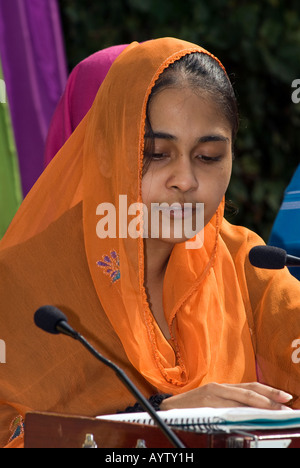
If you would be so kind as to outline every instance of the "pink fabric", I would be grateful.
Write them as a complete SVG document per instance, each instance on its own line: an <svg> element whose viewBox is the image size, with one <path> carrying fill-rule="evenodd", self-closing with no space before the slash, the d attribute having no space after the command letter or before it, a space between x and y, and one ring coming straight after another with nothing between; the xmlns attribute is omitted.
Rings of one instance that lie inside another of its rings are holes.
<svg viewBox="0 0 300 468"><path fill-rule="evenodd" d="M68 79L66 87L57 107L51 122L46 143L45 154L45 165L47 166L67 140L89 110L94 100L98 90L112 64L117 57L128 45L118 45L97 52L79 63L72 71Z"/></svg>

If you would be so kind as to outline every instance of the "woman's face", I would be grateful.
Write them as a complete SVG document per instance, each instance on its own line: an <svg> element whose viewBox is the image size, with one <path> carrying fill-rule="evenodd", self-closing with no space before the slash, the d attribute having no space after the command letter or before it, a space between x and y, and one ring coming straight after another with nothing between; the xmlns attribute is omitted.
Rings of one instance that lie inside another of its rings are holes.
<svg viewBox="0 0 300 468"><path fill-rule="evenodd" d="M204 226L208 223L215 213L227 189L230 179L232 167L232 130L219 109L210 98L204 97L188 88L166 88L153 97L149 105L149 117L152 133L145 137L145 152L151 147L150 163L142 182L142 198L148 212L148 236L153 238L153 230L151 230L151 221L154 217L151 207L164 203L168 205L163 209L159 224L160 233L154 237L162 238L162 223L170 223L170 233L169 238L163 238L167 242L184 242L189 238L184 233L184 228L180 239L175 234L175 225L187 223L193 220L193 226L196 226L196 203L204 204ZM192 204L192 210L186 209L185 214L182 206L187 203ZM175 203L178 209L174 211L167 208Z"/></svg>

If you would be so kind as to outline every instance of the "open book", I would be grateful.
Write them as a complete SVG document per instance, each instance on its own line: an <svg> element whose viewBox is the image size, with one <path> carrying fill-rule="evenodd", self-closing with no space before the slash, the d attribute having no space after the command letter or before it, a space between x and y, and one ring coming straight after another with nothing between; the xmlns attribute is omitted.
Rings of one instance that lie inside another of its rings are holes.
<svg viewBox="0 0 300 468"><path fill-rule="evenodd" d="M240 408L210 408L180 409L165 411L159 411L159 415L170 427L197 432L216 432L220 431L229 432L240 430L270 430L300 428L300 410L283 410L279 411L265 410L247 407ZM118 421L152 425L156 424L146 412L139 413L119 414L99 416L98 418Z"/></svg>

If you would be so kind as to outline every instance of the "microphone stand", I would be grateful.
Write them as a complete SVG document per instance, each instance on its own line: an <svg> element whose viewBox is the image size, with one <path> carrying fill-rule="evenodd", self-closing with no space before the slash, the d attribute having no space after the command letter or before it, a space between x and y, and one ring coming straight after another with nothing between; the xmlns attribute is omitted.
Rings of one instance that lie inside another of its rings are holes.
<svg viewBox="0 0 300 468"><path fill-rule="evenodd" d="M129 391L130 393L134 395L136 399L145 410L150 415L161 430L175 448L186 448L174 432L169 427L158 415L156 411L148 401L134 385L123 370L115 364L103 356L95 349L92 346L84 337L70 327L67 322L62 321L57 324L56 329L60 332L73 338L80 342L86 349L100 361L107 366L111 368Z"/></svg>

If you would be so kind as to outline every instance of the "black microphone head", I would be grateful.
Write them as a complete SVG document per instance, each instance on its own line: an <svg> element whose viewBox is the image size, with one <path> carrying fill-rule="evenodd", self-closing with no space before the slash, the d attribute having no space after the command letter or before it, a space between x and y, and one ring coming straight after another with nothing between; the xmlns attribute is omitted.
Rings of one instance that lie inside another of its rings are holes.
<svg viewBox="0 0 300 468"><path fill-rule="evenodd" d="M67 322L67 318L60 310L55 307L50 305L45 305L47 306L43 306L36 311L34 315L34 321L37 326L43 330L49 333L54 334L58 334L61 332L57 330L57 325L61 322Z"/></svg>
<svg viewBox="0 0 300 468"><path fill-rule="evenodd" d="M286 251L280 248L276 247L269 246L263 245L265 246L257 246L251 249L249 253L249 259L251 264L256 267L266 269L282 269L285 267L287 259L287 255Z"/></svg>

